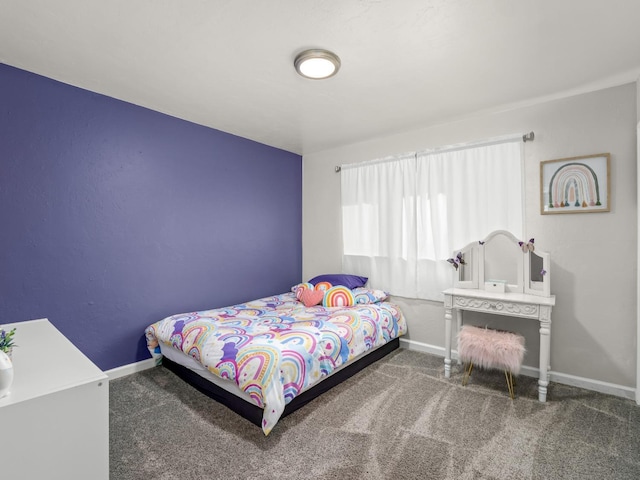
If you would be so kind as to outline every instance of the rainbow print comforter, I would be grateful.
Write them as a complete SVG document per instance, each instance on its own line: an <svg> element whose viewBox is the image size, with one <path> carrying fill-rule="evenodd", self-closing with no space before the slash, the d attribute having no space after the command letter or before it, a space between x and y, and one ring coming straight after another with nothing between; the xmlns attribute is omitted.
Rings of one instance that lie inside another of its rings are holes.
<svg viewBox="0 0 640 480"><path fill-rule="evenodd" d="M194 358L215 375L232 381L264 410L262 428L267 436L279 419L287 403L304 390L352 359L406 333L406 323L399 309L392 304L384 302L364 304L346 307L307 307L297 300L294 293L286 293L229 307L205 311L173 315L151 325L145 331L148 347L154 358L161 359L159 343L175 348Z"/></svg>

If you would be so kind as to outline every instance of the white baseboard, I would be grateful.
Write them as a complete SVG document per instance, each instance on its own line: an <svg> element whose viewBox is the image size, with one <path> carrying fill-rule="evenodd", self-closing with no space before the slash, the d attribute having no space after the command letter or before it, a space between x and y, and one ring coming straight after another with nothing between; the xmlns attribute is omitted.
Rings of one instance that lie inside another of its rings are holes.
<svg viewBox="0 0 640 480"><path fill-rule="evenodd" d="M586 389L633 400L636 398L636 389L634 388L576 376L559 372L550 371L550 380L557 383ZM444 357L445 353L445 348L411 340L400 338L401 348L428 353L439 356ZM523 366L521 370L521 374L535 378L539 377L539 369L534 367L527 366ZM452 358L457 359L457 352L452 349Z"/></svg>
<svg viewBox="0 0 640 480"><path fill-rule="evenodd" d="M111 369L104 372L108 377L110 381L114 380L121 377L152 368L156 366L156 361L151 358L145 360L122 366Z"/></svg>
<svg viewBox="0 0 640 480"><path fill-rule="evenodd" d="M620 385L587 378L574 376L569 374L551 371L550 374L551 381L567 385L574 386L599 392L629 399L635 399L635 393L636 389L632 387L628 387ZM538 377L538 369L533 369L536 373L530 376Z"/></svg>
<svg viewBox="0 0 640 480"><path fill-rule="evenodd" d="M423 352L432 354L438 356L445 357L445 348L436 346L402 338L400 338L400 344L401 348ZM452 353L453 356L453 350Z"/></svg>
<svg viewBox="0 0 640 480"><path fill-rule="evenodd" d="M636 395L636 390L633 388L558 372L550 371L550 380L557 383L586 389L629 399L634 400ZM149 359L105 371L111 381L112 380L138 372L155 367L157 362L153 359ZM400 343L401 348L428 353L434 355L444 357L445 353L444 347L441 347L401 338ZM539 369L534 367L527 366L523 366L520 372L524 375L536 378L539 376ZM457 360L457 352L452 349L452 358Z"/></svg>

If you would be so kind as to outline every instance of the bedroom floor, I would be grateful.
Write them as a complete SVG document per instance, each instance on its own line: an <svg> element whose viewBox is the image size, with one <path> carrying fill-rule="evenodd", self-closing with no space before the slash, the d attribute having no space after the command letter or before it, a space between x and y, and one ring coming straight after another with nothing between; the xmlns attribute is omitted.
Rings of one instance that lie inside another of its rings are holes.
<svg viewBox="0 0 640 480"><path fill-rule="evenodd" d="M547 404L537 402L537 384L534 378L519 377L514 401L509 400L503 373L474 371L468 387L461 387L462 370L456 366L451 380L443 378L443 358L401 348L280 421L268 437L256 426L202 394L160 366L110 382L110 480L155 479L412 479L546 479L640 479L640 409L634 401L551 383Z"/></svg>

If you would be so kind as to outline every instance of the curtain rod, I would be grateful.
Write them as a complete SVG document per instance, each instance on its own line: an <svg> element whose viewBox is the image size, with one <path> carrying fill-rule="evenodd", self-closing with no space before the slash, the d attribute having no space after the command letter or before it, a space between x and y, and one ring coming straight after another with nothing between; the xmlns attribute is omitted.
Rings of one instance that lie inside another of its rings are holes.
<svg viewBox="0 0 640 480"><path fill-rule="evenodd" d="M479 142L476 142L467 144L468 147L478 146L483 145L487 145L493 143L497 143L500 141L511 137L500 137L497 139L491 139ZM528 141L534 141L535 135L533 131L522 135L522 141L526 143ZM434 151L439 151L446 150L450 149L463 148L464 144L454 145L455 146L444 147L441 149L434 149ZM335 166L334 169L335 173L341 172L342 166Z"/></svg>

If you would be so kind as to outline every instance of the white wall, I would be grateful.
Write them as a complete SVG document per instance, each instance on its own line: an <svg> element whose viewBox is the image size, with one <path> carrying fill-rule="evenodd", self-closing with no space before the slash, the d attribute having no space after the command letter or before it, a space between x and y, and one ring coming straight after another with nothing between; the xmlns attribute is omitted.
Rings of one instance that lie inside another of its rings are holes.
<svg viewBox="0 0 640 480"><path fill-rule="evenodd" d="M552 260L551 288L557 299L552 318L551 371L632 388L636 385L637 219L636 190L636 83L534 105L468 118L459 121L397 134L303 157L303 276L305 280L317 274L341 271L340 175L334 172L334 166L378 158L386 155L481 139L513 133L535 131L535 141L525 143L526 207L526 234L535 238L537 248L550 252ZM611 153L611 213L540 215L539 168L540 161L607 152ZM408 340L440 349L444 347L444 310L442 304L394 297L403 309L409 325ZM525 365L537 366L538 344L538 325L526 320L504 319L496 324L513 327L525 335L528 350Z"/></svg>

